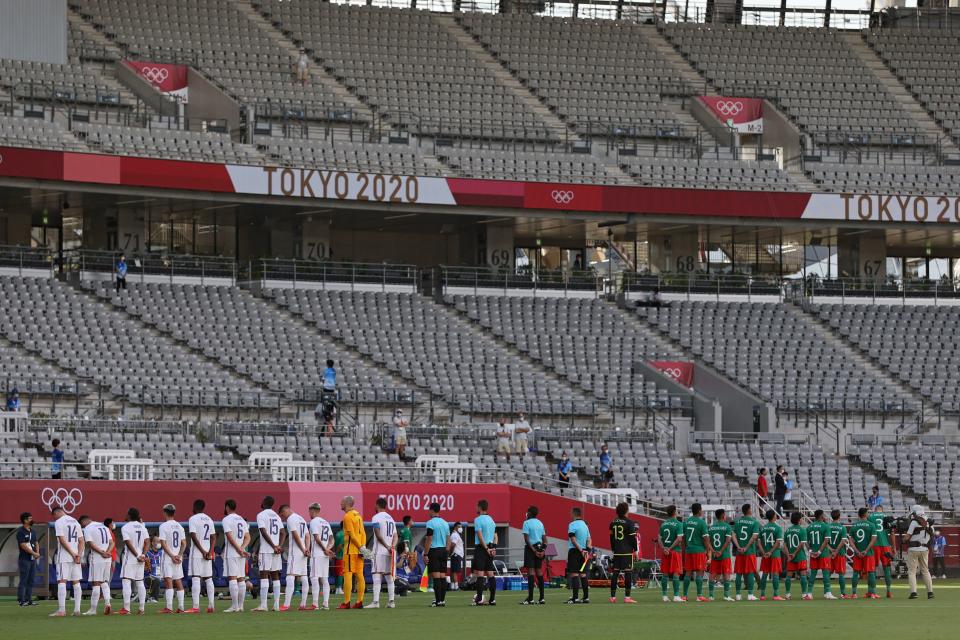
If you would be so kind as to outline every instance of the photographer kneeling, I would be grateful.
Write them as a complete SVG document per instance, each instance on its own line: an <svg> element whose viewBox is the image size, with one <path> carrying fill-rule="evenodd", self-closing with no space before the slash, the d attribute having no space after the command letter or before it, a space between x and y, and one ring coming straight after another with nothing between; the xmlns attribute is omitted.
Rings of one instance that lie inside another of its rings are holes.
<svg viewBox="0 0 960 640"><path fill-rule="evenodd" d="M918 569L922 574L927 590L928 600L934 597L931 575L928 566L929 547L933 534L933 528L927 520L924 508L920 505L913 505L910 520L905 533L907 537L909 546L906 559L908 574L908 579L911 592L909 598L914 599L918 598L917 591L916 576Z"/></svg>

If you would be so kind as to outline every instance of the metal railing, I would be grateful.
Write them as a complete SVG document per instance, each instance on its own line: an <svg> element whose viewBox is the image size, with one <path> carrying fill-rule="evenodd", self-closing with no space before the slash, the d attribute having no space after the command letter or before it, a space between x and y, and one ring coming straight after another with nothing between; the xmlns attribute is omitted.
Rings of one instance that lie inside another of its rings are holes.
<svg viewBox="0 0 960 640"><path fill-rule="evenodd" d="M604 279L592 270L536 270L520 268L514 269L491 267L475 267L441 266L440 270L442 287L444 291L451 287L461 288L506 290L511 289L522 289L535 293L539 290L558 292L576 291L581 292L591 292L599 296L603 291Z"/></svg>
<svg viewBox="0 0 960 640"><path fill-rule="evenodd" d="M53 270L56 266L56 255L54 251L46 247L32 247L5 245L0 245L0 268L16 269L21 276L25 269Z"/></svg>
<svg viewBox="0 0 960 640"><path fill-rule="evenodd" d="M251 263L251 279L266 281L282 281L291 282L294 288L303 283L317 284L324 286L331 283L372 286L379 286L383 289L396 286L413 289L419 285L420 270L413 265L378 263L338 262L324 260L270 259L263 259Z"/></svg>
<svg viewBox="0 0 960 640"><path fill-rule="evenodd" d="M126 252L127 278L134 281L139 278L141 282L148 276L165 276L172 282L176 278L199 278L202 282L208 278L227 279L237 282L237 263L233 258L169 253L150 253ZM84 249L64 251L64 267L66 271L113 273L121 251L103 251Z"/></svg>

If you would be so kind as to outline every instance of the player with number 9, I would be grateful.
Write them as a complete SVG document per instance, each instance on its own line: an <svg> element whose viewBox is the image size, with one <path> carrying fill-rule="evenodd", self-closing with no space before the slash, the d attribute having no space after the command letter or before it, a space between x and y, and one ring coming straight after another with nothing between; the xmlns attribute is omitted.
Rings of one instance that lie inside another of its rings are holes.
<svg viewBox="0 0 960 640"><path fill-rule="evenodd" d="M857 598L857 591L859 580L866 575L868 581L868 589L867 598L875 599L879 597L876 593L875 556L873 548L877 540L875 525L868 518L869 510L863 507L858 510L858 521L851 525L849 531L849 536L854 548L853 569L852 598Z"/></svg>

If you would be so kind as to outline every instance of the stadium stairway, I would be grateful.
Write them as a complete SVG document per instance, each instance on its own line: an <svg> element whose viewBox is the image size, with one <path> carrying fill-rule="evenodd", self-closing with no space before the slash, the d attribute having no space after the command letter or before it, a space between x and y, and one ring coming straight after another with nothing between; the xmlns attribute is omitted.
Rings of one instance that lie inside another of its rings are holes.
<svg viewBox="0 0 960 640"><path fill-rule="evenodd" d="M909 114L920 131L933 139L939 139L942 153L956 157L960 155L960 150L949 135L933 118L882 60L880 56L870 47L860 32L845 32L840 35L847 45L893 97L901 108Z"/></svg>

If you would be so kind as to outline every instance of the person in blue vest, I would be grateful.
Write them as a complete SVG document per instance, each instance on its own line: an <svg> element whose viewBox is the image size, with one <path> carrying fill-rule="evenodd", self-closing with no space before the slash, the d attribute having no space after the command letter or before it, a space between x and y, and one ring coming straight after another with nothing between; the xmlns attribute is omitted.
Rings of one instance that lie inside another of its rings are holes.
<svg viewBox="0 0 960 640"><path fill-rule="evenodd" d="M21 406L18 389L15 386L11 391L6 400L6 410L12 412L20 411Z"/></svg>
<svg viewBox="0 0 960 640"><path fill-rule="evenodd" d="M115 266L116 288L117 293L119 293L121 289L126 290L127 286L126 279L128 267L125 256L125 254L121 253Z"/></svg>
<svg viewBox="0 0 960 640"><path fill-rule="evenodd" d="M334 392L336 389L336 380L337 374L334 366L334 362L331 358L326 361L326 368L323 372L322 377L322 387L324 392Z"/></svg>

